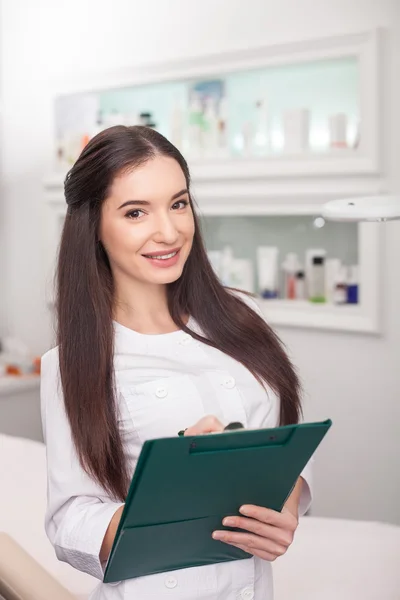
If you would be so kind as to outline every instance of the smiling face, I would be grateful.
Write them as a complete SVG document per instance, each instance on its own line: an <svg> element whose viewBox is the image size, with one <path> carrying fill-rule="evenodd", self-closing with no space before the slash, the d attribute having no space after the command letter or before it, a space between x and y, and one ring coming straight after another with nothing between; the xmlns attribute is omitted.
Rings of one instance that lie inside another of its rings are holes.
<svg viewBox="0 0 400 600"><path fill-rule="evenodd" d="M109 196L102 205L99 236L109 259L114 279L117 285L125 280L135 281L139 284L167 284L177 280L181 275L192 246L195 226L185 176L180 166L174 159L163 156L157 156L137 168L114 179Z"/></svg>

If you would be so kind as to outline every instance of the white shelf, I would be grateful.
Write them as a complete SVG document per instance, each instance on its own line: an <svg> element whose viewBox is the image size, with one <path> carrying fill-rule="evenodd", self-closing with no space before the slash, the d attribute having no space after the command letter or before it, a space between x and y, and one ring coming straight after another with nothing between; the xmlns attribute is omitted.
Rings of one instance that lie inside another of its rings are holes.
<svg viewBox="0 0 400 600"><path fill-rule="evenodd" d="M186 156L189 166L193 183L202 182L248 180L261 180L272 177L276 178L285 177L300 177L305 178L341 176L362 176L374 173L375 168L370 158L353 149L344 149L339 151L311 152L295 155L291 155L283 153L266 155L262 157L252 157L212 158L196 159ZM45 180L48 187L56 187L63 181L68 170L59 168Z"/></svg>
<svg viewBox="0 0 400 600"><path fill-rule="evenodd" d="M33 389L39 389L40 385L40 376L36 375L26 376L12 376L8 375L6 376L0 377L0 397L11 394Z"/></svg>
<svg viewBox="0 0 400 600"><path fill-rule="evenodd" d="M266 173L269 159L265 158L261 166L257 159L226 161L220 165L204 162L189 163L192 181L191 187L193 196L202 214L209 215L318 215L322 205L331 200L361 196L371 196L384 194L390 191L387 183L384 179L363 174L348 176L343 165L344 173L330 176L316 171L313 175L303 167L303 176L269 177ZM47 202L52 205L57 205L59 212L66 209L64 194L64 181L68 170L55 170L46 175L43 181Z"/></svg>
<svg viewBox="0 0 400 600"><path fill-rule="evenodd" d="M262 179L268 177L304 177L342 175L361 175L375 172L376 167L369 157L364 156L356 150L347 149L337 152L311 152L297 155L277 154L271 154L261 158L253 157L245 158L239 157L226 159L200 160L188 159L193 181L234 180Z"/></svg>
<svg viewBox="0 0 400 600"><path fill-rule="evenodd" d="M346 305L338 306L326 303L312 303L307 301L275 300L267 300L259 299L258 303L266 319L271 325L289 327L318 329L354 332L372 333L376 333L376 325L365 312L361 305Z"/></svg>

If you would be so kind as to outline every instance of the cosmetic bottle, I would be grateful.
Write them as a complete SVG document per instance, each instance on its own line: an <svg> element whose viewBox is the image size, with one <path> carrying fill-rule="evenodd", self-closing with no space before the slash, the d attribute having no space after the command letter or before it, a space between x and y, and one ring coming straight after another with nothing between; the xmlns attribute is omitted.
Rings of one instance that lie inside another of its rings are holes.
<svg viewBox="0 0 400 600"><path fill-rule="evenodd" d="M300 270L296 272L295 277L295 296L296 300L303 300L306 298L305 287L305 274L304 270Z"/></svg>
<svg viewBox="0 0 400 600"><path fill-rule="evenodd" d="M294 110L288 110L284 112L283 117L284 143L284 152L292 154L301 154L305 152L309 149L310 110L305 109L298 109Z"/></svg>
<svg viewBox="0 0 400 600"><path fill-rule="evenodd" d="M152 123L152 116L151 112L144 111L139 113L139 121L140 125L147 126L151 121Z"/></svg>
<svg viewBox="0 0 400 600"><path fill-rule="evenodd" d="M293 300L296 298L296 272L300 271L300 266L297 254L292 252L287 254L283 263L282 267L284 278L283 294L283 298Z"/></svg>
<svg viewBox="0 0 400 600"><path fill-rule="evenodd" d="M253 142L254 130L253 123L249 120L245 120L242 125L241 129L242 145L242 157L250 157L253 152Z"/></svg>
<svg viewBox="0 0 400 600"><path fill-rule="evenodd" d="M353 142L352 146L354 149L358 149L360 145L361 139L361 124L359 120L356 125L355 133Z"/></svg>
<svg viewBox="0 0 400 600"><path fill-rule="evenodd" d="M198 94L194 93L192 96L189 107L188 123L189 127L189 151L191 156L196 157L202 152L202 140L203 118L203 111L200 99Z"/></svg>
<svg viewBox="0 0 400 600"><path fill-rule="evenodd" d="M337 282L339 281L342 274L341 272L342 266L341 260L336 258L327 258L325 261L325 293L326 301L330 303L334 303L335 289Z"/></svg>
<svg viewBox="0 0 400 600"><path fill-rule="evenodd" d="M347 148L347 116L343 112L338 114L334 114L329 117L329 126L330 148Z"/></svg>
<svg viewBox="0 0 400 600"><path fill-rule="evenodd" d="M228 140L228 104L227 97L223 96L219 102L218 115L218 153L219 157L227 157L229 153Z"/></svg>
<svg viewBox="0 0 400 600"><path fill-rule="evenodd" d="M346 268L342 266L338 271L335 278L333 293L333 303L337 305L347 304L347 272Z"/></svg>
<svg viewBox="0 0 400 600"><path fill-rule="evenodd" d="M86 147L90 140L90 138L89 134L86 133L81 136L80 147L80 152Z"/></svg>
<svg viewBox="0 0 400 600"><path fill-rule="evenodd" d="M310 273L310 278L308 283L309 295L309 301L316 303L323 303L326 301L325 292L325 264L324 266L325 256L314 256L312 259L312 263Z"/></svg>
<svg viewBox="0 0 400 600"><path fill-rule="evenodd" d="M69 154L69 149L68 145L69 141L68 136L69 135L63 134L57 139L57 148L56 152L57 160L57 168L62 169L60 170L65 170L70 168Z"/></svg>
<svg viewBox="0 0 400 600"><path fill-rule="evenodd" d="M350 304L357 304L359 301L359 281L358 266L354 265L349 267L347 287L347 302Z"/></svg>
<svg viewBox="0 0 400 600"><path fill-rule="evenodd" d="M218 153L218 119L214 99L210 97L206 99L206 100L202 131L203 135L203 142L202 144L205 156L210 157L216 157Z"/></svg>
<svg viewBox="0 0 400 600"><path fill-rule="evenodd" d="M257 248L257 264L258 286L259 295L266 299L273 299L278 297L278 247L261 246Z"/></svg>
<svg viewBox="0 0 400 600"><path fill-rule="evenodd" d="M267 153L268 149L268 116L267 103L265 97L256 102L256 122L254 136L253 147L255 156L263 156Z"/></svg>
<svg viewBox="0 0 400 600"><path fill-rule="evenodd" d="M229 279L231 287L235 287L242 290L254 293L254 279L253 264L251 260L239 258L233 258L230 265L230 273Z"/></svg>

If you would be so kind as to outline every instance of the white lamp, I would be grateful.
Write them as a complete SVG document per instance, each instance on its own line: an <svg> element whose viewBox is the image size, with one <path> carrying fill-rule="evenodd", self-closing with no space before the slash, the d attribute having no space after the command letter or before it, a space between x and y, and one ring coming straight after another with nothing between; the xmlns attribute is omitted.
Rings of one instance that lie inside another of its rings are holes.
<svg viewBox="0 0 400 600"><path fill-rule="evenodd" d="M331 201L323 205L321 214L324 219L332 221L357 222L362 221L384 221L400 219L400 196L386 196L382 195L380 196L366 197L343 199Z"/></svg>

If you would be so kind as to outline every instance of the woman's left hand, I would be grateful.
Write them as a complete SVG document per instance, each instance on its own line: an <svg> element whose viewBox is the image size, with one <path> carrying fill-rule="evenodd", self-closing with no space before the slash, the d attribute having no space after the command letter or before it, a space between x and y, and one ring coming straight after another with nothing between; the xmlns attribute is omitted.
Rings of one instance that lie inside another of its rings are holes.
<svg viewBox="0 0 400 600"><path fill-rule="evenodd" d="M284 506L281 513L270 509L252 505L241 506L240 513L245 516L226 517L223 521L223 525L242 529L245 532L219 531L213 532L213 538L237 547L248 553L268 561L273 561L284 554L292 543L298 524L298 518L288 507Z"/></svg>

